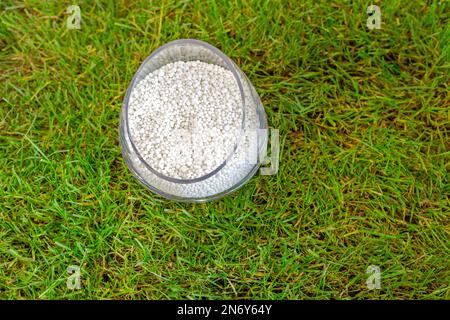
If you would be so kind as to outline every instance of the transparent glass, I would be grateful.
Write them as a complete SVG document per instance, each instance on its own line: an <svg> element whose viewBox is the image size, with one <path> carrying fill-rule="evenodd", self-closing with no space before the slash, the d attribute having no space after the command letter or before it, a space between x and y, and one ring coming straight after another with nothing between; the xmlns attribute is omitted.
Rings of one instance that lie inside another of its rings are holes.
<svg viewBox="0 0 450 320"><path fill-rule="evenodd" d="M245 184L257 171L266 152L267 146L267 121L263 106L256 91L244 73L220 50L205 42L192 39L182 39L167 43L152 53L141 65L135 74L127 90L121 111L119 128L120 142L123 156L128 167L135 177L146 187L152 191L168 199L189 202L202 202L220 198L236 190ZM128 110L131 94L136 85L149 74L165 65L177 61L200 61L220 66L232 72L241 95L242 107L242 117L241 130L233 148L223 163L213 170L203 176L192 179L179 179L166 176L156 170L143 159L131 137L128 119ZM249 157L256 161L248 161ZM250 155L253 151L256 155ZM247 156L243 160L243 154Z"/></svg>

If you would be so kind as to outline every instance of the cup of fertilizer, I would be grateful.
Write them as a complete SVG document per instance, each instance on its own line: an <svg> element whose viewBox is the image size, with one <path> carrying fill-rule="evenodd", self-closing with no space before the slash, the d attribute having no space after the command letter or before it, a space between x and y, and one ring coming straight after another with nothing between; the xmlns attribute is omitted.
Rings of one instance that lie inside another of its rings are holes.
<svg viewBox="0 0 450 320"><path fill-rule="evenodd" d="M215 47L205 42L192 39L183 39L170 42L157 49L143 62L135 74L127 90L121 111L119 129L122 154L129 169L142 184L152 191L168 199L191 202L202 202L220 198L242 187L257 171L266 152L267 146L267 119L259 97L251 83L246 76L225 54Z"/></svg>

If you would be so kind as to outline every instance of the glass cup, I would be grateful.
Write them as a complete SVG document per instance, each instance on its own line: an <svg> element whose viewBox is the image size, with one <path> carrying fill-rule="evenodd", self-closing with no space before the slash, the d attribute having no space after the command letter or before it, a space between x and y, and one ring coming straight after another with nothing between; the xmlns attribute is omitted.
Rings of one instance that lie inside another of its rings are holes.
<svg viewBox="0 0 450 320"><path fill-rule="evenodd" d="M266 154L267 146L267 119L260 99L253 86L244 73L220 50L205 42L192 39L182 39L167 43L152 53L141 65L135 74L127 90L121 111L119 128L120 142L123 156L128 167L134 176L146 187L152 191L168 199L189 202L202 202L220 198L242 187L257 171ZM162 174L143 158L133 140L133 135L130 130L128 114L130 100L133 90L137 84L149 74L167 64L179 61L200 61L220 66L232 72L241 97L242 121L233 147L224 161L210 172L201 176L189 179L183 179Z"/></svg>

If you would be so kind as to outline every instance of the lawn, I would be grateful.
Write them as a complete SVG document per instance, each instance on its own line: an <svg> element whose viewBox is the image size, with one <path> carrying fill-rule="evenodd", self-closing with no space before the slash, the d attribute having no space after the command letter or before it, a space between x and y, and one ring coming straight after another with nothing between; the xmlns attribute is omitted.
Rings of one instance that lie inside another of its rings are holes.
<svg viewBox="0 0 450 320"><path fill-rule="evenodd" d="M450 299L450 268L449 141L450 7L448 1L130 1L9 1L0 1L0 188L0 298L5 299L258 299ZM149 192L132 177L121 156L118 135L119 114L125 91L139 65L152 51L171 40L196 37L221 49L247 74L260 95L271 127L279 129L281 146L279 172L271 176L256 175L240 190L218 201L201 204L179 203L165 200ZM81 29L67 30L67 7L74 3L81 7ZM366 7L376 3L381 9L381 29L368 30ZM71 290L66 284L70 265L81 267L80 290ZM370 264L380 267L380 288L370 289L366 284Z"/></svg>

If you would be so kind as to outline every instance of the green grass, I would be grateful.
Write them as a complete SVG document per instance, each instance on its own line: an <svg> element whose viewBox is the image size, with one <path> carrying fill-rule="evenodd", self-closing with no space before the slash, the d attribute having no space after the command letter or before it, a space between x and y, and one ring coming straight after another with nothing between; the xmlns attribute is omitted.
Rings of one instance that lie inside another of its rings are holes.
<svg viewBox="0 0 450 320"><path fill-rule="evenodd" d="M450 299L449 159L450 52L449 5L448 1L373 1L382 8L382 30L367 30L366 25L368 1L168 1L0 1L0 82L0 299L71 299L250 298L279 299ZM280 169L276 176L256 176L240 190L218 201L204 204L177 203L161 199L138 184L124 165L118 142L119 113L126 88L141 62L154 50L169 41L181 38L198 38L218 47L245 71L257 89L265 106L270 126L280 129L281 151ZM67 6L79 3L82 16L82 30L66 30ZM78 265L82 268L82 289L73 291L66 288L67 266ZM381 289L368 290L366 268L372 264L381 266Z"/></svg>

